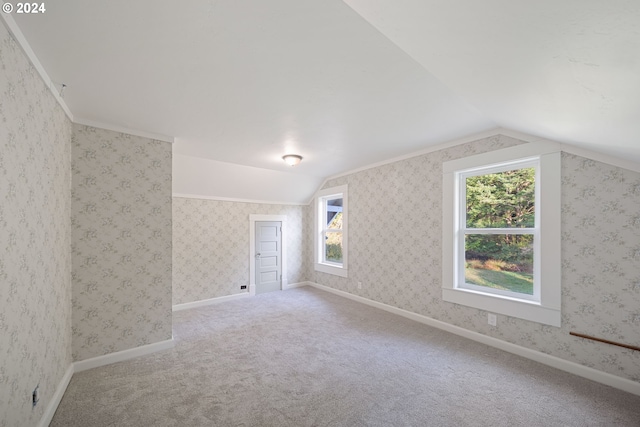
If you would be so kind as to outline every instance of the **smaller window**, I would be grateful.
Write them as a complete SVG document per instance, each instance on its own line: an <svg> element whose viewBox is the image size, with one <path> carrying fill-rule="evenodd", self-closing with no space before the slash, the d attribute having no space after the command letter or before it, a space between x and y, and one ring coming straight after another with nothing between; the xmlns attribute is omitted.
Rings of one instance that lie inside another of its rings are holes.
<svg viewBox="0 0 640 427"><path fill-rule="evenodd" d="M322 190L318 193L316 199L316 255L315 270L347 277L347 269L346 265L347 255L347 186L341 186Z"/></svg>
<svg viewBox="0 0 640 427"><path fill-rule="evenodd" d="M324 217L322 224L324 227L322 233L322 240L324 243L323 258L323 262L342 266L343 262L343 197L329 198L323 198L323 203L324 207L323 211Z"/></svg>

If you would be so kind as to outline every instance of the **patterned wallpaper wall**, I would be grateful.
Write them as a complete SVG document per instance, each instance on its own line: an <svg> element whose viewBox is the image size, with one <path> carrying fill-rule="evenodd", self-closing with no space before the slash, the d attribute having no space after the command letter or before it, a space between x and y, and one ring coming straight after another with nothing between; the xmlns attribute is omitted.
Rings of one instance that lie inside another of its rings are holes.
<svg viewBox="0 0 640 427"><path fill-rule="evenodd" d="M417 313L525 347L530 348L632 380L640 381L640 353L613 346L588 341L568 335L573 331L637 345L640 337L640 174L565 153L562 158L562 234L563 326L557 328L499 315L497 328L487 325L487 312L443 301L441 295L441 276L442 162L514 145L522 142L502 136L497 136L385 165L329 181L325 187L349 184L349 279L313 272L314 282ZM357 281L363 282L363 289L357 290Z"/></svg>
<svg viewBox="0 0 640 427"><path fill-rule="evenodd" d="M310 247L307 243L310 235L306 218L308 210L306 206L262 204L173 197L173 305L241 293L240 286L249 284L249 214L286 215L287 275L289 284L307 281L312 257L309 252Z"/></svg>
<svg viewBox="0 0 640 427"><path fill-rule="evenodd" d="M64 112L4 26L0 23L0 426L33 426L39 421L71 362L71 255L70 251L71 125ZM32 409L31 393L39 382L40 403Z"/></svg>
<svg viewBox="0 0 640 427"><path fill-rule="evenodd" d="M73 172L72 193L73 329L73 360L78 361L172 338L171 286L172 252L171 219L172 213L171 184L171 162L172 148L170 143L74 124L72 142Z"/></svg>

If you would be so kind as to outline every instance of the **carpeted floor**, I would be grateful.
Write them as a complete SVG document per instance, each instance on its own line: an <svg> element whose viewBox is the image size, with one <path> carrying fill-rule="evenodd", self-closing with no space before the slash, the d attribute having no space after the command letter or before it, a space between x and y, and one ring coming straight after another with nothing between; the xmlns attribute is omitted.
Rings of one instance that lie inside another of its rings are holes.
<svg viewBox="0 0 640 427"><path fill-rule="evenodd" d="M283 292L277 292L174 313L175 349L75 374L50 426L79 427L102 426L640 426L640 397L608 387L320 290L306 287Z"/></svg>

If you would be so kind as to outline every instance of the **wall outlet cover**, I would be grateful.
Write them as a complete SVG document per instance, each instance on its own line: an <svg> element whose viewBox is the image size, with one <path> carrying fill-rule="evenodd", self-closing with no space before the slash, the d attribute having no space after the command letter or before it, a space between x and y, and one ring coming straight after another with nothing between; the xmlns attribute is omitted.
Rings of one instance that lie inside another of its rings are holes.
<svg viewBox="0 0 640 427"><path fill-rule="evenodd" d="M488 313L488 324L492 326L497 326L497 315L492 313Z"/></svg>

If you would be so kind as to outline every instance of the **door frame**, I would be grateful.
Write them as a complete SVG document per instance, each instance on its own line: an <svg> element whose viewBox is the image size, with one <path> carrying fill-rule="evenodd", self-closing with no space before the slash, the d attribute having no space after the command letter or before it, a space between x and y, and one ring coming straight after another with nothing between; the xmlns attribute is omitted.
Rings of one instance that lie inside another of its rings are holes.
<svg viewBox="0 0 640 427"><path fill-rule="evenodd" d="M281 285L281 290L284 290L288 288L286 253L286 225L287 215L273 215L251 214L250 213L249 218L250 243L249 241L249 265L250 269L249 274L249 293L251 296L255 296L256 285L255 284L255 274L256 270L255 265L255 230L256 222L265 221L278 221L282 223L281 242L281 266L282 264L281 272L282 276Z"/></svg>

